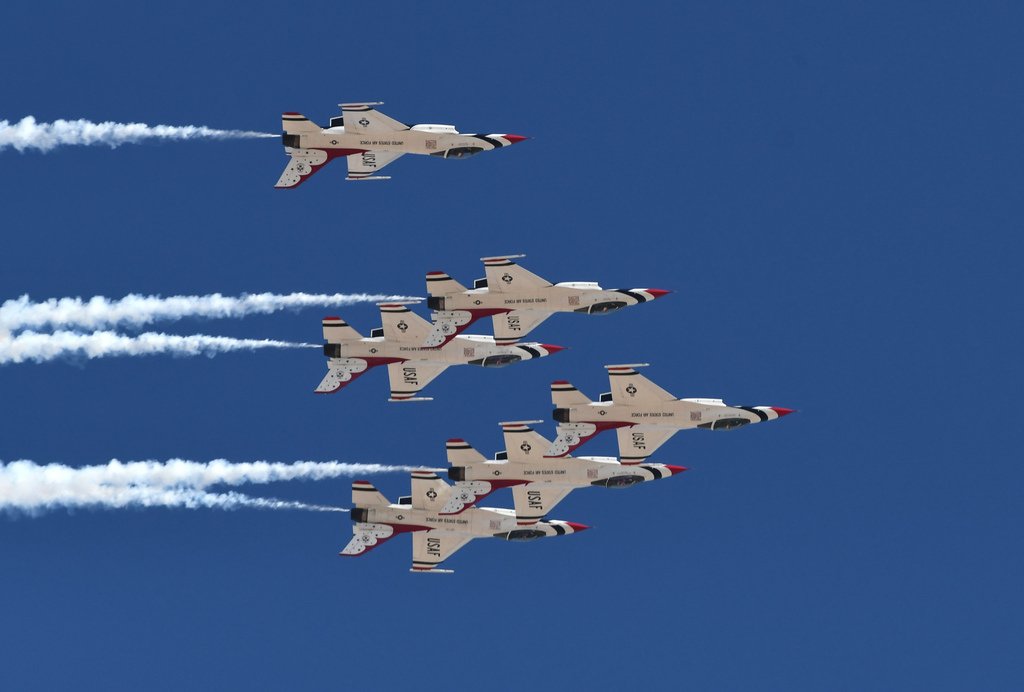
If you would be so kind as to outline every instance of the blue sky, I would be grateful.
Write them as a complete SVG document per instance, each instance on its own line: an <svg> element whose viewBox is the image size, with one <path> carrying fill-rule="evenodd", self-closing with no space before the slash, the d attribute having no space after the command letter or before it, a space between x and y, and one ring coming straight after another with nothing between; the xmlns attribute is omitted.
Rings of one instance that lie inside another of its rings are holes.
<svg viewBox="0 0 1024 692"><path fill-rule="evenodd" d="M337 396L313 396L325 366L317 351L239 353L207 358L148 357L0 367L0 458L87 465L118 458L328 459L443 465L445 438L462 436L487 454L501 448L498 420L549 418L548 383L566 377L591 396L607 390L603 363L650 361L649 376L674 394L797 408L799 415L728 434L683 432L659 451L656 461L690 467L682 477L625 491L580 490L554 513L596 528L578 536L523 545L477 540L451 560L450 577L409 575L409 539L401 538L357 561L335 556L351 535L345 515L254 511L80 511L1 519L0 686L6 689L278 689L483 686L493 688L894 689L1021 689L1021 474L1017 402L1021 379L1020 215L1024 12L1016 3L637 3L479 4L100 3L14 4L1 25L0 117L79 118L279 131L281 111L296 110L324 124L342 101L377 100L399 121L452 123L469 132L515 132L534 138L514 148L460 162L408 157L390 167L388 183L347 184L337 162L293 192L272 189L287 160L276 140L173 143L0 154L1 298L265 291L423 293L423 272L442 268L465 282L481 275L480 256L523 251L525 266L546 278L675 289L665 300L606 317L560 316L534 332L537 339L573 348L551 358L503 370L452 369L432 385L430 405L388 405L384 373L371 373ZM373 305L157 326L167 331L319 342L321 316L338 312L364 332L379 323ZM349 504L345 479L258 489L289 500ZM409 479L398 474L373 479L392 499L405 492ZM587 453L613 454L613 436L588 444Z"/></svg>

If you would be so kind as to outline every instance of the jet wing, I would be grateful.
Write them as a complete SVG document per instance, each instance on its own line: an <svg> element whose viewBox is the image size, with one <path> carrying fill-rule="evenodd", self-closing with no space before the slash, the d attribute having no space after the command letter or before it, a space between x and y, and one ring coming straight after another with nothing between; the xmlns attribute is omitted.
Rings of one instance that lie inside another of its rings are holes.
<svg viewBox="0 0 1024 692"><path fill-rule="evenodd" d="M488 291L501 293L506 292L540 288L552 286L552 283L524 269L512 261L512 257L505 256L499 257L483 258Z"/></svg>
<svg viewBox="0 0 1024 692"><path fill-rule="evenodd" d="M337 391L349 384L361 375L368 371L369 367L367 361L359 358L344 358L330 361L329 360L327 373L315 390L318 394L332 393Z"/></svg>
<svg viewBox="0 0 1024 692"><path fill-rule="evenodd" d="M524 337L553 313L530 310L526 311L515 310L509 313L497 314L492 317L495 341L498 345L508 345L516 342Z"/></svg>
<svg viewBox="0 0 1024 692"><path fill-rule="evenodd" d="M355 523L353 527L353 538L338 555L345 556L359 556L383 543L396 535L393 528L387 524L369 523Z"/></svg>
<svg viewBox="0 0 1024 692"><path fill-rule="evenodd" d="M551 485L540 483L533 483L526 485L518 485L513 488L514 505L518 526L529 526L544 518L552 509L572 491L573 487Z"/></svg>
<svg viewBox="0 0 1024 692"><path fill-rule="evenodd" d="M275 185L276 188L291 188L296 187L306 180L328 162L329 158L325 151L318 149L306 149L285 147L286 152L291 158L288 165Z"/></svg>
<svg viewBox="0 0 1024 692"><path fill-rule="evenodd" d="M678 398L661 388L635 371L634 366L622 366L607 366L613 403L620 405L634 406L651 405L669 401L674 401Z"/></svg>
<svg viewBox="0 0 1024 692"><path fill-rule="evenodd" d="M409 130L408 126L375 110L374 106L381 103L353 103L351 104L340 104L343 114L345 133L350 134L383 134Z"/></svg>
<svg viewBox="0 0 1024 692"><path fill-rule="evenodd" d="M413 554L411 572L438 572L443 573L452 571L436 569L439 565L468 543L474 536L467 534L444 531L431 530L417 532L412 535Z"/></svg>
<svg viewBox="0 0 1024 692"><path fill-rule="evenodd" d="M413 400L420 390L444 371L448 366L443 364L427 363L407 362L392 363L388 365L388 370L391 392L390 401Z"/></svg>
<svg viewBox="0 0 1024 692"><path fill-rule="evenodd" d="M616 431L618 439L620 460L623 464L638 464L643 462L679 430L675 428L657 427L640 425L620 428Z"/></svg>
<svg viewBox="0 0 1024 692"><path fill-rule="evenodd" d="M390 179L390 176L379 176L375 175L379 170L401 157L403 152L377 151L370 150L362 153L347 155L348 173L347 180Z"/></svg>

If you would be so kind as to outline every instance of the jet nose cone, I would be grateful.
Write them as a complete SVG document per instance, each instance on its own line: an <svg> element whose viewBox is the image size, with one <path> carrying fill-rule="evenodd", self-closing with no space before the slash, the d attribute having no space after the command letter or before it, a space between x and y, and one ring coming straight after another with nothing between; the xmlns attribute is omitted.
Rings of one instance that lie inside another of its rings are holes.
<svg viewBox="0 0 1024 692"><path fill-rule="evenodd" d="M659 298L665 296L673 291L668 290L653 288L649 288L645 291L655 297L653 298Z"/></svg>
<svg viewBox="0 0 1024 692"><path fill-rule="evenodd" d="M520 142L524 141L529 138L527 137L515 134L506 134L502 137L507 140L512 144L516 144Z"/></svg>
<svg viewBox="0 0 1024 692"><path fill-rule="evenodd" d="M666 468L674 475L679 474L688 470L686 467L684 467L673 465L666 465Z"/></svg>
<svg viewBox="0 0 1024 692"><path fill-rule="evenodd" d="M556 345L546 344L541 344L541 347L547 351L548 351L549 355L567 349L567 347L560 346Z"/></svg>
<svg viewBox="0 0 1024 692"><path fill-rule="evenodd" d="M795 412L795 410L781 407L770 407L780 418Z"/></svg>
<svg viewBox="0 0 1024 692"><path fill-rule="evenodd" d="M572 528L574 532L580 532L588 529L592 527L574 522L566 522L566 524Z"/></svg>

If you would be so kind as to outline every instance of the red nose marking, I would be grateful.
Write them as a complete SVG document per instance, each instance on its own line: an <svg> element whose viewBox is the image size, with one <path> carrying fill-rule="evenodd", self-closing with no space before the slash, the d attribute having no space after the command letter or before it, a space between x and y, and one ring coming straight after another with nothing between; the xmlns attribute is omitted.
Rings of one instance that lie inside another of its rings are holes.
<svg viewBox="0 0 1024 692"><path fill-rule="evenodd" d="M541 347L548 351L549 354L556 353L560 351L564 350L568 347L546 344L541 344Z"/></svg>
<svg viewBox="0 0 1024 692"><path fill-rule="evenodd" d="M776 412L779 417L785 416L795 412L795 410L786 408L778 407L769 407Z"/></svg>
<svg viewBox="0 0 1024 692"><path fill-rule="evenodd" d="M653 288L649 288L645 291L652 295L656 298L659 298L672 292L673 291L668 290Z"/></svg>
<svg viewBox="0 0 1024 692"><path fill-rule="evenodd" d="M685 467L678 466L672 465L666 465L666 468L670 470L670 472L674 475L681 473L689 469Z"/></svg>
<svg viewBox="0 0 1024 692"><path fill-rule="evenodd" d="M588 526L579 523L571 522L566 522L566 524L572 528L574 532L579 532L592 528Z"/></svg>
<svg viewBox="0 0 1024 692"><path fill-rule="evenodd" d="M340 321L342 319L338 316L329 316L322 318L325 320L336 320Z"/></svg>
<svg viewBox="0 0 1024 692"><path fill-rule="evenodd" d="M529 138L524 136L513 134L506 134L502 137L513 144L515 144L523 141Z"/></svg>

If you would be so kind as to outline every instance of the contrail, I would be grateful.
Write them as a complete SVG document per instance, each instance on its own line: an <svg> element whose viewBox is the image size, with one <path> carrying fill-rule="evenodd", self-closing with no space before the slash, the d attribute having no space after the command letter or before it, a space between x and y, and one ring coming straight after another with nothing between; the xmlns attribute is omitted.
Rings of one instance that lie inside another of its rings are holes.
<svg viewBox="0 0 1024 692"><path fill-rule="evenodd" d="M261 461L240 463L219 459L204 463L180 459L124 462L115 459L104 465L73 467L62 464L40 465L26 459L0 464L0 510L32 512L63 507L171 507L231 509L241 507L272 509L298 509L316 511L347 511L343 508L266 498L256 498L235 492L211 493L206 490L213 485L235 486L250 483L266 483L300 479L313 480L415 470L419 467L356 463L302 461L287 463Z"/></svg>
<svg viewBox="0 0 1024 692"><path fill-rule="evenodd" d="M240 130L222 130L190 125L186 126L150 125L139 123L92 122L84 119L72 120L59 119L51 123L38 123L33 116L26 116L16 123L0 119L0 152L7 148L13 148L21 152L31 149L47 152L59 146L72 145L107 145L113 148L128 143L136 143L148 139L167 140L265 138L277 137L275 134Z"/></svg>
<svg viewBox="0 0 1024 692"><path fill-rule="evenodd" d="M186 317L229 318L316 306L343 306L352 304L418 300L416 297L360 293L311 294L298 292L289 294L244 294L237 297L225 296L218 293L206 295L180 295L167 297L131 294L119 299L110 299L99 295L88 300L68 297L34 302L26 295L3 302L0 306L0 333L44 327L71 327L97 329L121 325L136 327L160 320L178 320Z"/></svg>
<svg viewBox="0 0 1024 692"><path fill-rule="evenodd" d="M220 336L198 335L182 336L151 332L130 336L109 331L100 331L84 334L67 331L58 331L50 334L27 331L11 337L0 336L0 365L30 361L38 363L64 358L84 356L89 359L112 356L128 356L162 354L171 354L185 356L208 355L232 351L271 348L321 348L317 345L262 339L240 339Z"/></svg>

